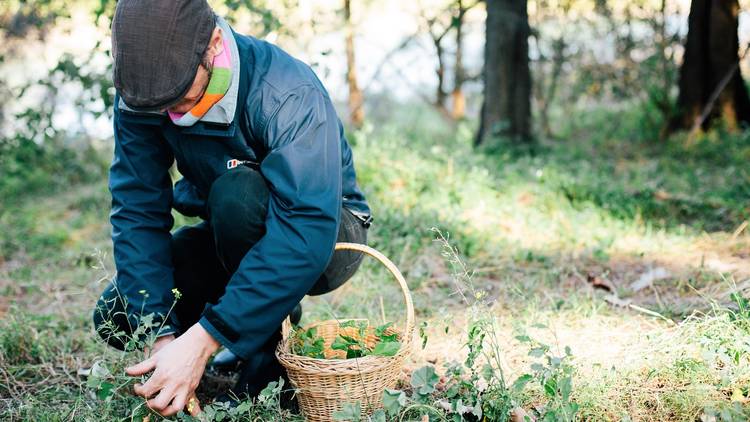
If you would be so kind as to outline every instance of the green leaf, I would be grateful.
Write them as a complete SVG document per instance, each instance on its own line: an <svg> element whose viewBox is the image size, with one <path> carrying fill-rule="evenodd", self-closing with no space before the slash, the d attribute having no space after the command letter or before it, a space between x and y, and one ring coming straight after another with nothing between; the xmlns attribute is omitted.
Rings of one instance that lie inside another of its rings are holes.
<svg viewBox="0 0 750 422"><path fill-rule="evenodd" d="M545 393L548 397L552 398L556 397L557 391L557 382L553 379L549 379L543 385Z"/></svg>
<svg viewBox="0 0 750 422"><path fill-rule="evenodd" d="M91 368L89 376L93 378L100 379L107 378L111 376L111 372L104 363L100 361L95 361Z"/></svg>
<svg viewBox="0 0 750 422"><path fill-rule="evenodd" d="M386 389L383 394L383 401L384 407L388 413L393 416L397 415L400 411L402 407L406 406L406 395L403 391L397 390Z"/></svg>
<svg viewBox="0 0 750 422"><path fill-rule="evenodd" d="M244 401L241 403L235 408L237 415L242 415L247 413L251 410L252 406L252 402L250 401Z"/></svg>
<svg viewBox="0 0 750 422"><path fill-rule="evenodd" d="M98 387L97 393L97 397L101 400L106 400L112 396L115 385L109 382L101 382Z"/></svg>
<svg viewBox="0 0 750 422"><path fill-rule="evenodd" d="M523 391L527 383L531 381L533 379L532 375L528 374L525 374L518 377L513 384L512 387L513 390L519 393Z"/></svg>
<svg viewBox="0 0 750 422"><path fill-rule="evenodd" d="M375 328L375 331L376 335L381 336L393 325L393 322L388 322Z"/></svg>
<svg viewBox="0 0 750 422"><path fill-rule="evenodd" d="M335 350L340 350L345 351L350 347L351 343L341 336L337 336L334 340L331 345L331 348Z"/></svg>
<svg viewBox="0 0 750 422"><path fill-rule="evenodd" d="M557 413L554 411L549 411L544 414L544 416L542 420L544 422L559 422L560 420L564 420L564 418L560 417L558 417Z"/></svg>
<svg viewBox="0 0 750 422"><path fill-rule="evenodd" d="M386 414L384 410L382 409L377 409L368 419L372 422L386 422Z"/></svg>
<svg viewBox="0 0 750 422"><path fill-rule="evenodd" d="M359 358L364 356L364 352L360 349L352 348L348 348L347 351L346 358L348 359Z"/></svg>
<svg viewBox="0 0 750 422"><path fill-rule="evenodd" d="M316 327L311 327L310 329L306 330L303 331L302 336L304 338L315 339L313 338L317 337L317 331Z"/></svg>
<svg viewBox="0 0 750 422"><path fill-rule="evenodd" d="M155 314L151 313L146 315L141 316L139 321L139 325L145 327L150 328L155 325L154 319L154 315Z"/></svg>
<svg viewBox="0 0 750 422"><path fill-rule="evenodd" d="M359 326L358 323L359 321L352 320L348 320L340 323L339 326L342 328L351 327L355 327L355 328Z"/></svg>
<svg viewBox="0 0 750 422"><path fill-rule="evenodd" d="M457 383L453 383L447 388L445 392L445 396L450 399L454 398L458 396L459 396L460 392L461 385Z"/></svg>
<svg viewBox="0 0 750 422"><path fill-rule="evenodd" d="M338 334L340 335L338 336L347 342L352 344L356 344L359 342L356 338L342 334Z"/></svg>
<svg viewBox="0 0 750 422"><path fill-rule="evenodd" d="M428 340L428 336L426 332L426 328L428 327L428 323L426 321L422 321L420 324L419 329L419 336L421 339L421 349L425 349Z"/></svg>
<svg viewBox="0 0 750 422"><path fill-rule="evenodd" d="M425 366L418 369L412 373L411 384L415 391L416 392L421 395L428 395L435 391L435 386L439 380L439 377L432 366Z"/></svg>
<svg viewBox="0 0 750 422"><path fill-rule="evenodd" d="M333 413L333 420L339 421L360 422L361 405L358 401L354 403L344 403L341 410L337 411Z"/></svg>
<svg viewBox="0 0 750 422"><path fill-rule="evenodd" d="M569 400L571 392L572 392L572 381L570 377L565 377L560 380L559 386L560 390L560 391L563 401L567 402Z"/></svg>
<svg viewBox="0 0 750 422"><path fill-rule="evenodd" d="M394 342L398 341L398 334L395 332L388 333L388 331L392 326L394 322L388 322L382 325L375 328L375 334L381 341L386 342Z"/></svg>
<svg viewBox="0 0 750 422"><path fill-rule="evenodd" d="M284 383L284 379L279 377L279 380L270 382L260 393L258 397L260 401L267 401L274 398L280 394L282 390Z"/></svg>
<svg viewBox="0 0 750 422"><path fill-rule="evenodd" d="M487 381L490 381L493 377L495 372L493 367L489 364L484 364L482 368L481 374L483 378Z"/></svg>
<svg viewBox="0 0 750 422"><path fill-rule="evenodd" d="M569 408L570 410L569 415L570 413L572 417L573 416L577 413L579 409L579 405L576 403L569 403Z"/></svg>
<svg viewBox="0 0 750 422"><path fill-rule="evenodd" d="M541 347L534 347L536 348L532 348L529 352L528 355L532 357L543 357L546 352L545 348Z"/></svg>
<svg viewBox="0 0 750 422"><path fill-rule="evenodd" d="M316 328L314 327L306 330L300 330L293 332L294 340L292 344L292 352L299 355L315 358L325 358L324 351L324 339L318 336Z"/></svg>
<svg viewBox="0 0 750 422"><path fill-rule="evenodd" d="M394 356L399 350L401 346L399 342L395 341L388 341L386 342L381 342L376 344L373 350L372 354L378 356Z"/></svg>
<svg viewBox="0 0 750 422"><path fill-rule="evenodd" d="M477 417L478 420L482 420L483 412L482 406L481 404L481 400L477 400L477 401L471 411L472 414Z"/></svg>

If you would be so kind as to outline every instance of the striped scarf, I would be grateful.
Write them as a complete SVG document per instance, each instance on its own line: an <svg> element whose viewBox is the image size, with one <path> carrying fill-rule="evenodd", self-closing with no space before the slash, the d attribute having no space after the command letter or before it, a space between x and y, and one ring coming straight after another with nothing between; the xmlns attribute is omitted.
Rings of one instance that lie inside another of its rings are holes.
<svg viewBox="0 0 750 422"><path fill-rule="evenodd" d="M213 62L213 68L210 80L204 94L197 104L192 109L186 113L174 113L170 111L168 113L173 123L179 126L192 126L197 122L208 112L210 108L221 100L229 89L232 78L232 72L230 47L226 39L223 41L224 47L222 53L214 57Z"/></svg>

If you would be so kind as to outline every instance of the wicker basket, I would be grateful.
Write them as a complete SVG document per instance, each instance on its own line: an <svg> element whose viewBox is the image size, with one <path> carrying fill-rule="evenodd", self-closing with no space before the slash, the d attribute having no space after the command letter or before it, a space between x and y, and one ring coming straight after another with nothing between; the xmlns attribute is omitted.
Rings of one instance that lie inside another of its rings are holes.
<svg viewBox="0 0 750 422"><path fill-rule="evenodd" d="M350 243L337 243L334 250L353 250L362 252L375 258L383 264L397 280L402 290L406 306L406 321L403 331L390 328L399 336L401 346L397 354L391 357L375 356L347 359L319 359L291 354L290 324L288 320L284 322L283 337L276 350L276 357L285 368L292 385L298 390L297 395L301 409L308 421L332 421L334 412L341 409L344 403L360 402L362 410L362 417L381 407L384 389L394 387L399 377L405 360L411 352L414 323L414 309L410 293L403 276L392 262L379 252L365 245ZM330 345L341 330L348 330L350 327L340 328L342 322L352 320L330 320L313 324L305 328L317 327L317 334L325 340L325 354L327 358L341 357L342 351L331 350ZM376 341L372 328L368 330L366 343L371 344Z"/></svg>

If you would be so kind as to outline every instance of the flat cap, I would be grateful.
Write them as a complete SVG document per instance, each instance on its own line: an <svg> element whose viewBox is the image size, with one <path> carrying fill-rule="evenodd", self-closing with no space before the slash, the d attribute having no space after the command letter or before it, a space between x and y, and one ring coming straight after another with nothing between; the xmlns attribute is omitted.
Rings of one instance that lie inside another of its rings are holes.
<svg viewBox="0 0 750 422"><path fill-rule="evenodd" d="M114 61L113 82L122 99L131 108L142 110L159 110L167 108L179 102L190 89L216 24L216 17L206 0L118 0L112 26L112 50Z"/></svg>

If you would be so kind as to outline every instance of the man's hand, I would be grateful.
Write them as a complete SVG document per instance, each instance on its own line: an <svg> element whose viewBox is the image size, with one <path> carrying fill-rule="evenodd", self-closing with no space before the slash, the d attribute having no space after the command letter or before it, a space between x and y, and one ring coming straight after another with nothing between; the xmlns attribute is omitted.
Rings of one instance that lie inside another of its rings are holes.
<svg viewBox="0 0 750 422"><path fill-rule="evenodd" d="M145 347L144 352L145 356L149 357L154 354L155 354L161 349L176 338L173 334L169 334L158 338L155 340L151 348Z"/></svg>
<svg viewBox="0 0 750 422"><path fill-rule="evenodd" d="M165 340L163 346L156 348L151 356L142 362L126 369L127 375L138 376L153 371L152 376L143 384L135 384L134 389L135 393L148 399L148 406L164 416L172 416L184 409L190 399L193 406L188 410L195 414L194 392L199 383L207 362L212 353L218 349L219 344L203 327L196 323L186 332L175 339L169 341Z"/></svg>

